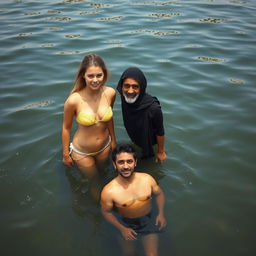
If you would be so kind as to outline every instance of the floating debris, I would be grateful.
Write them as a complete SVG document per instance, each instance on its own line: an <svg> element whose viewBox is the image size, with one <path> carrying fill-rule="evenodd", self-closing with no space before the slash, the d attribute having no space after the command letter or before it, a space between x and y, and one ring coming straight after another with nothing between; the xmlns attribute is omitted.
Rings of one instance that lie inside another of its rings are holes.
<svg viewBox="0 0 256 256"><path fill-rule="evenodd" d="M137 2L132 2L133 5L148 5L163 6L177 4L177 1L173 1L161 2L160 3L156 1L143 1L139 2L139 1Z"/></svg>
<svg viewBox="0 0 256 256"><path fill-rule="evenodd" d="M236 31L236 33L242 35L246 35L247 33L243 31Z"/></svg>
<svg viewBox="0 0 256 256"><path fill-rule="evenodd" d="M45 43L47 44L42 44L39 46L47 48L48 47L52 47L56 45L51 43Z"/></svg>
<svg viewBox="0 0 256 256"><path fill-rule="evenodd" d="M171 1L167 2L157 3L157 5L163 5L161 6L170 5L177 4L177 1Z"/></svg>
<svg viewBox="0 0 256 256"><path fill-rule="evenodd" d="M54 27L49 27L48 29L51 31L59 31L64 30L62 28Z"/></svg>
<svg viewBox="0 0 256 256"><path fill-rule="evenodd" d="M32 13L26 13L23 15L28 16L37 16L42 14L39 12L34 12Z"/></svg>
<svg viewBox="0 0 256 256"><path fill-rule="evenodd" d="M54 103L54 101L48 100L44 101L42 101L38 103L36 103L30 104L20 108L17 108L16 111L26 110L29 109L41 107L44 107Z"/></svg>
<svg viewBox="0 0 256 256"><path fill-rule="evenodd" d="M23 37L29 36L32 35L32 32L28 33L22 33L18 34L18 36Z"/></svg>
<svg viewBox="0 0 256 256"><path fill-rule="evenodd" d="M50 20L64 21L69 21L72 19L69 17L53 17L49 19L52 19Z"/></svg>
<svg viewBox="0 0 256 256"><path fill-rule="evenodd" d="M109 8L115 6L113 5L107 4L95 3L91 3L90 5L96 8Z"/></svg>
<svg viewBox="0 0 256 256"><path fill-rule="evenodd" d="M138 30L130 32L133 33L146 33L154 35L163 36L173 34L178 34L178 32L176 31L162 31L146 30Z"/></svg>
<svg viewBox="0 0 256 256"><path fill-rule="evenodd" d="M231 78L229 80L230 83L235 84L244 84L244 81L242 80Z"/></svg>
<svg viewBox="0 0 256 256"><path fill-rule="evenodd" d="M166 18L178 16L182 16L181 15L180 13L155 13L153 14L148 15L150 16L160 18Z"/></svg>
<svg viewBox="0 0 256 256"><path fill-rule="evenodd" d="M210 23L220 23L226 21L227 21L227 19L221 18L204 18L206 19L202 19L198 20L201 22Z"/></svg>
<svg viewBox="0 0 256 256"><path fill-rule="evenodd" d="M215 58L209 57L198 57L199 60L210 62L216 62L219 63L224 62L227 60Z"/></svg>
<svg viewBox="0 0 256 256"><path fill-rule="evenodd" d="M154 33L152 34L162 36L173 34L178 34L178 32L176 31L154 31Z"/></svg>
<svg viewBox="0 0 256 256"><path fill-rule="evenodd" d="M58 14L62 12L60 11L52 10L48 10L47 13L50 14Z"/></svg>
<svg viewBox="0 0 256 256"><path fill-rule="evenodd" d="M102 18L97 18L97 20L102 21L116 21L121 19L122 18L124 17L122 16L118 16L116 17Z"/></svg>
<svg viewBox="0 0 256 256"><path fill-rule="evenodd" d="M80 12L79 15L93 15L98 13L98 11L82 11L84 12Z"/></svg>
<svg viewBox="0 0 256 256"><path fill-rule="evenodd" d="M80 37L80 34L75 34L73 35L65 35L66 38L70 38L71 39Z"/></svg>

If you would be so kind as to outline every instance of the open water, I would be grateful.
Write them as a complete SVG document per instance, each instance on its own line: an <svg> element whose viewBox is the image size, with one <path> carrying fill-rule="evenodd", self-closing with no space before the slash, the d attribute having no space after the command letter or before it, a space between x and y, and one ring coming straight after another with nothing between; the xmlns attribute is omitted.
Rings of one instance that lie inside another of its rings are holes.
<svg viewBox="0 0 256 256"><path fill-rule="evenodd" d="M255 233L256 229L256 171L255 166L256 120L255 116L256 102L256 68L256 2L252 0L144 1L83 0L13 1L2 0L0 4L0 110L0 142L0 192L1 222L0 237L1 255L38 255L85 256L118 255L117 244L112 233L105 226L97 204L79 189L79 176L76 169L69 170L62 165L61 130L63 110L63 104L71 88L80 62L85 54L93 52L103 57L111 73L108 85L115 87L123 69L135 64L144 71L148 80L148 92L158 97L161 102L165 121L167 161L160 166L152 160L140 162L139 169L151 173L158 181L166 194L166 214L168 226L160 238L160 256L249 256L256 255ZM118 142L130 142L123 126L120 108L120 99L118 95L114 109L114 117ZM108 173L113 175L113 169L109 163ZM139 247L135 255L144 255Z"/></svg>

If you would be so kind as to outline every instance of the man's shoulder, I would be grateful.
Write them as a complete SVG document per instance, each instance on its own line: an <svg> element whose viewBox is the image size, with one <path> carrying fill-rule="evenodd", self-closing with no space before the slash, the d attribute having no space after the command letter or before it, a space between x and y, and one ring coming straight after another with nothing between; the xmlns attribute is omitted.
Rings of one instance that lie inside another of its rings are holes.
<svg viewBox="0 0 256 256"><path fill-rule="evenodd" d="M114 191L113 190L115 186L116 188L117 183L116 178L117 180L117 177L113 179L109 182L103 187L103 191L108 192Z"/></svg>
<svg viewBox="0 0 256 256"><path fill-rule="evenodd" d="M153 103L153 105L152 103L150 107L152 108L150 109L161 110L161 104L159 100L155 97L154 96L155 100Z"/></svg>
<svg viewBox="0 0 256 256"><path fill-rule="evenodd" d="M143 185L144 186L151 186L155 184L156 182L154 178L150 174L143 172L137 172L137 181L138 183Z"/></svg>
<svg viewBox="0 0 256 256"><path fill-rule="evenodd" d="M152 102L148 105L147 110L154 111L161 111L161 106L160 102L156 96L154 96L147 94L148 101L150 101Z"/></svg>
<svg viewBox="0 0 256 256"><path fill-rule="evenodd" d="M140 179L152 179L153 178L150 174L143 172L136 172L136 177Z"/></svg>

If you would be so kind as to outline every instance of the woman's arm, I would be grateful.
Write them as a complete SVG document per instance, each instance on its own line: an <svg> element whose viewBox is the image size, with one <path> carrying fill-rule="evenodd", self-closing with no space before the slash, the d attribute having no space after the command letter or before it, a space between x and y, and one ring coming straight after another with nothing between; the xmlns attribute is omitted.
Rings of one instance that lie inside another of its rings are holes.
<svg viewBox="0 0 256 256"><path fill-rule="evenodd" d="M64 105L64 113L62 129L62 136L63 154L63 163L68 166L69 166L70 168L73 163L73 161L69 154L69 150L70 136L73 120L74 114L75 116L75 109L74 102L73 104L69 97Z"/></svg>
<svg viewBox="0 0 256 256"><path fill-rule="evenodd" d="M108 128L111 139L111 149L113 150L116 146L116 140L114 126L114 121L113 116L112 118L108 123ZM110 104L112 108L113 109L116 96L116 92L115 90L111 88L111 102Z"/></svg>

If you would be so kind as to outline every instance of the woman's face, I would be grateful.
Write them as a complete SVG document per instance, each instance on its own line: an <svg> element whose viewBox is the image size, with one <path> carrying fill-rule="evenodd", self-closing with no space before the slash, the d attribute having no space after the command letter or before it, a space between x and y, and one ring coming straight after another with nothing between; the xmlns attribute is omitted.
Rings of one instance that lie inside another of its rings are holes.
<svg viewBox="0 0 256 256"><path fill-rule="evenodd" d="M94 66L90 66L86 71L84 75L85 80L86 82L86 86L88 86L93 90L98 90L103 84L104 78L104 74L102 69L100 68L102 67Z"/></svg>

